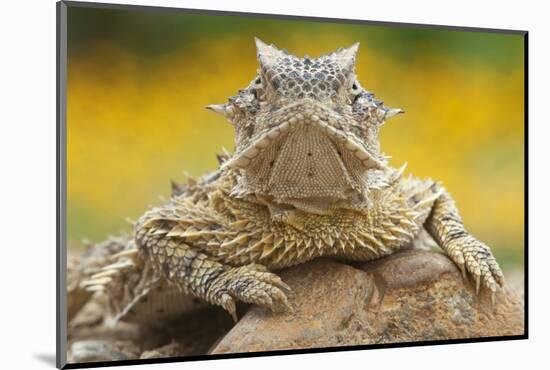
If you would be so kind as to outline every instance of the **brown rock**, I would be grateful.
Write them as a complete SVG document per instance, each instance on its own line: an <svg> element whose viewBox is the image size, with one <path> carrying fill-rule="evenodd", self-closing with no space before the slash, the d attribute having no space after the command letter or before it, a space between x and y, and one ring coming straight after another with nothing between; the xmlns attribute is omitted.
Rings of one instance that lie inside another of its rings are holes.
<svg viewBox="0 0 550 370"><path fill-rule="evenodd" d="M494 306L491 302L490 292L482 287L480 294L476 295L473 283L463 279L457 266L447 257L440 253L413 250L397 254L381 260L363 264L358 267L372 275L376 283L375 293L370 301L367 311L367 320L369 327L380 342L394 342L485 337L489 336L520 335L524 333L524 320L523 301L517 293L507 288L498 291Z"/></svg>
<svg viewBox="0 0 550 370"><path fill-rule="evenodd" d="M186 354L188 350L184 345L176 341L172 341L172 342L164 346L148 351L143 352L140 356L140 359L161 358L165 358L172 357L181 356Z"/></svg>
<svg viewBox="0 0 550 370"><path fill-rule="evenodd" d="M137 346L130 341L106 341L87 340L83 341L77 341L72 344L71 349L72 355L70 359L71 362L85 362L108 361L112 361L127 360L132 358L136 358L139 354L139 350Z"/></svg>
<svg viewBox="0 0 550 370"><path fill-rule="evenodd" d="M221 341L211 352L216 353L247 352L282 349L335 346L348 344L344 336L346 328L356 312L362 311L372 293L374 282L365 272L337 262L320 259L282 271L281 276L292 289L290 300L294 312L272 313L267 309L254 305L239 322Z"/></svg>
<svg viewBox="0 0 550 370"><path fill-rule="evenodd" d="M167 322L152 322L151 325L120 322L113 324L102 322L97 322L96 317L102 318L103 307L95 301L91 301L77 315L69 328L67 358L70 363L79 362L106 361L145 358L163 358L177 356L202 355L206 353L220 337L224 336L234 324L229 314L219 307L212 306L184 315L178 320Z"/></svg>
<svg viewBox="0 0 550 370"><path fill-rule="evenodd" d="M273 313L258 306L252 307L233 329L221 341L210 353L230 353L396 342L401 342L523 334L523 302L519 296L507 289L498 292L495 305L491 304L490 296L484 291L477 297L471 283L464 281L457 267L444 254L415 250L400 253L369 263L358 264L354 267L330 260L317 260L282 271L280 276L294 290L290 300L294 312Z"/></svg>

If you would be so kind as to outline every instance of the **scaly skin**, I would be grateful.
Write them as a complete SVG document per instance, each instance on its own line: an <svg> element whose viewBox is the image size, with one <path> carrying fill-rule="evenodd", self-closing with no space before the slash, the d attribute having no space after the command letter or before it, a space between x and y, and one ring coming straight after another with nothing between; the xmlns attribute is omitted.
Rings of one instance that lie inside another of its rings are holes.
<svg viewBox="0 0 550 370"><path fill-rule="evenodd" d="M219 170L183 187L174 186L175 195L164 205L146 212L134 225L134 239L118 257L124 258L83 284L89 288L108 291L113 301L122 301L126 307L117 311L130 312L141 298L155 291L155 284L160 284L223 307L235 317L235 300L262 305L275 309L288 307L287 295L290 289L273 271L323 256L356 261L367 261L385 256L410 246L423 230L427 231L464 273L473 276L478 290L481 285L494 293L503 283L503 275L489 248L466 232L450 194L437 182L402 176L403 169L391 168L380 150L378 131L382 122L403 111L389 108L360 86L353 72L358 45L316 58L297 58L257 40L260 69L250 85L225 104L207 107L230 121L236 131L236 151L231 155L220 157L221 165ZM130 298L120 299L121 293L115 293L117 277L129 270L141 275Z"/></svg>
<svg viewBox="0 0 550 370"><path fill-rule="evenodd" d="M489 247L475 238L465 230L454 201L448 193L443 193L436 201L432 209L430 217L426 222L425 226L434 239L454 262L458 265L465 277L467 271L473 276L476 286L476 292L479 292L481 283L492 291L493 301L497 286L502 286L504 283L504 278L499 266L491 252Z"/></svg>

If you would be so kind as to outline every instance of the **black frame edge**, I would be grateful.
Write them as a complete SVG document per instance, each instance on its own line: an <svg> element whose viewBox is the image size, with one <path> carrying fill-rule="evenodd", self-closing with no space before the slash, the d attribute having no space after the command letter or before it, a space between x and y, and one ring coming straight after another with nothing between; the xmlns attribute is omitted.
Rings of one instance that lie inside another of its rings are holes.
<svg viewBox="0 0 550 370"><path fill-rule="evenodd" d="M66 293L67 279L66 273L67 261L66 234L66 109L67 97L66 93L67 51L67 5L62 1L56 3L56 203L57 207L56 214L56 294L56 367L61 369L67 365L67 301Z"/></svg>
<svg viewBox="0 0 550 370"><path fill-rule="evenodd" d="M150 364L172 363L181 362L202 361L243 358L252 358L302 354L328 353L354 351L361 350L372 350L388 348L396 349L410 347L415 347L441 345L478 343L503 341L518 340L523 340L527 339L526 334L522 335L456 339L415 342L390 343L382 344L362 345L335 347L312 348L304 349L282 350L220 354L215 354L192 356L184 356L149 359L135 359L129 360L74 363L67 364L63 369L71 369L122 366Z"/></svg>

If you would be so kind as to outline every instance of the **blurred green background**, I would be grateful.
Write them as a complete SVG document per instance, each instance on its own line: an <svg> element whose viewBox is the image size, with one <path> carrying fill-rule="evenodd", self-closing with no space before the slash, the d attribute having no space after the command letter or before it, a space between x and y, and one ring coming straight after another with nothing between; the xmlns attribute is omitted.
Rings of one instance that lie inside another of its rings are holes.
<svg viewBox="0 0 550 370"><path fill-rule="evenodd" d="M408 161L408 172L441 180L455 197L467 227L473 234L490 245L504 268L520 268L523 263L524 197L524 92L523 35L388 26L348 24L215 15L80 8L69 7L68 14L68 239L70 248L79 248L82 237L98 242L108 235L131 230L125 218L135 219L149 207L159 203L159 195L169 196L169 180L184 181L184 172L199 175L218 166L214 154L233 147L232 127L220 117L204 109L207 104L224 102L252 79L257 67L253 37L257 36L294 54L315 56L360 41L357 73L363 86L391 106L403 108L407 113L388 122L381 132L382 150L392 157L391 164L397 167Z"/></svg>

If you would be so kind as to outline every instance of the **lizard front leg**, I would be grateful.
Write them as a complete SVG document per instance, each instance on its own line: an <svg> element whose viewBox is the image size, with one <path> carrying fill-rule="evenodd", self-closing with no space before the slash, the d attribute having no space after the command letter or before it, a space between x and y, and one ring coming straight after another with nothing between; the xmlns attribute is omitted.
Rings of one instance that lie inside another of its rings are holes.
<svg viewBox="0 0 550 370"><path fill-rule="evenodd" d="M479 292L480 283L481 284L491 290L493 299L498 285L503 287L504 279L502 272L489 247L478 240L465 230L464 226L454 201L450 195L446 190L442 189L441 194L434 203L430 214L425 223L425 227L435 240L449 256L461 269L464 277L468 271L473 277L476 284L476 292Z"/></svg>
<svg viewBox="0 0 550 370"><path fill-rule="evenodd" d="M212 247L213 243L222 244L220 238L229 238L233 234L224 229L221 221L202 214L200 209L192 209L192 205L187 204L188 208L174 202L166 207L149 211L137 223L135 229L135 240L140 251L167 279L186 292L214 304L221 306L236 319L235 300L257 304L273 308L279 305L288 306L285 291L290 290L277 275L271 273L262 265L252 263L241 266L232 266L224 263L223 258L211 252L220 250L219 245Z"/></svg>

